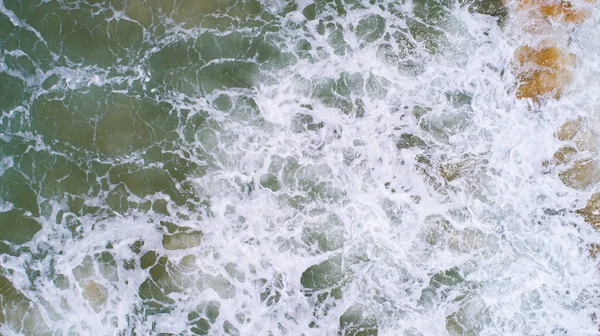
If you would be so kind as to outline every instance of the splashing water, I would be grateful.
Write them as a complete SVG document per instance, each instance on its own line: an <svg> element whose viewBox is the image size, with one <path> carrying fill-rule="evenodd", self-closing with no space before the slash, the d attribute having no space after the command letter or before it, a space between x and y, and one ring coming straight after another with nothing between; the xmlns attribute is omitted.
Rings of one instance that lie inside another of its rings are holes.
<svg viewBox="0 0 600 336"><path fill-rule="evenodd" d="M547 163L566 142L589 144L576 155L595 155L600 107L600 17L594 4L588 19L570 31L568 49L578 55L572 81L559 98L535 103L516 99L515 77L510 65L515 49L531 40L526 34L516 34L507 8L497 2L432 0L308 1L81 0L39 1L0 0L0 175L0 335L597 335L600 282L593 246L600 243L600 235L580 212L598 186L599 176L579 188L568 184L561 167ZM587 133L562 138L554 135L567 120L586 120Z"/></svg>

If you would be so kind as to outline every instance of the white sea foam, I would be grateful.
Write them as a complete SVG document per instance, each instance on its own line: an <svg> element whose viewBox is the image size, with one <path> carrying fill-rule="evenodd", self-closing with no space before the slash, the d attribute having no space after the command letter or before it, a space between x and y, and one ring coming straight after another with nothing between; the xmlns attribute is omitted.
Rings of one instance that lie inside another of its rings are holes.
<svg viewBox="0 0 600 336"><path fill-rule="evenodd" d="M201 334L202 326L210 325L209 335L334 335L361 327L383 335L509 335L596 335L597 327L592 315L600 309L598 263L588 256L588 245L600 243L600 235L572 211L584 206L592 191L575 191L562 184L555 173L542 166L560 146L552 134L566 120L579 115L593 117L598 113L600 41L597 13L572 35L571 46L581 54L574 84L560 100L550 101L532 110L526 102L516 100L509 65L517 37L505 34L492 17L470 13L466 7L453 6L439 27L443 36L435 53L427 53L428 43L407 37L416 47L409 51L394 34L403 30L412 18L410 3L363 3L364 9L348 9L343 17L330 8L332 25L321 36L317 20L308 21L297 11L275 20L280 30L267 36L285 52L295 52L296 61L286 66L263 64L254 88L219 89L194 95L163 87L149 89L156 101L169 101L174 111L190 109L190 117L204 112L212 122L195 131L190 142L181 141L176 155L198 154L190 159L209 167L206 173L191 176L198 196L210 205L193 209L179 205L165 193L126 196L132 202L165 200L168 215L155 210L77 215L68 211L67 200L50 200L38 219L43 226L20 256L3 255L0 264L14 287L26 295L47 328L57 334L99 335ZM119 71L73 64L51 70L65 82L44 90L76 90L88 86L121 86L116 92L126 92L137 82L152 78L141 65L125 66ZM201 242L186 249L165 247L161 220L202 234ZM143 60L165 47L199 36L205 29L185 29L172 22ZM385 19L385 29L377 43L365 43L356 28L370 14ZM166 293L165 297L149 299L138 290L153 276ZM169 259L142 269L139 258L150 250ZM344 82L346 105L331 103L331 86ZM143 313L143 299L171 307L163 313ZM231 97L233 109L219 109L216 102L221 94ZM87 206L103 207L105 194L84 200ZM285 3L272 1L264 7L276 14L284 10ZM18 334L18 328L8 323L0 328L3 335ZM295 46L302 38L313 46L309 51L297 51ZM120 160L97 156L97 162L117 164ZM1 7L2 13L21 25L15 14ZM143 162L135 153L124 162ZM347 46L335 39L336 30L343 36ZM217 34L222 37L234 34L234 30ZM227 61L223 57L203 66ZM143 240L138 252L131 246ZM7 158L1 168L13 166ZM244 101L253 98L256 108ZM300 12L308 3L298 2ZM71 155L56 149L55 155Z"/></svg>

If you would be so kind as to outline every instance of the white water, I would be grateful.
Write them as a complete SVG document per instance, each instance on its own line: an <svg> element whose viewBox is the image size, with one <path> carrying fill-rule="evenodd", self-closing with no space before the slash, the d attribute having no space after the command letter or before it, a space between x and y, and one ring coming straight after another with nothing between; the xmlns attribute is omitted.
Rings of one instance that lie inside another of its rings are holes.
<svg viewBox="0 0 600 336"><path fill-rule="evenodd" d="M335 18L350 49L343 55L337 55L326 35L319 35L316 21L308 21L298 12L291 12L277 22L281 30L268 37L291 52L302 37L312 44L311 57L303 56L286 66L264 66L252 89L224 89L196 95L168 92L160 96L178 109L207 112L212 124L194 132L194 140L179 147L210 167L205 175L192 176L199 199L209 200L208 210L190 210L169 201L169 216L150 210L107 216L79 216L81 236L74 236L62 225L53 224L66 205L54 200L41 230L29 244L31 252L16 256L2 255L0 265L13 273L4 275L31 300L50 331L58 335L146 335L164 333L191 335L198 317L211 321L208 335L337 335L341 320L378 331L379 335L597 335L597 323L591 316L600 310L600 273L588 250L589 243L600 244L600 234L572 211L583 207L594 190L579 192L564 186L555 172L543 165L561 145L552 135L562 123L577 116L595 117L600 111L600 36L598 11L573 33L570 47L579 55L575 82L560 100L550 100L535 108L515 99L509 65L518 37L508 38L492 17L470 13L457 5L441 25L447 38L436 55L419 48L409 54L393 41L364 44L354 31L360 20L374 13L384 18L389 35L406 26L406 19L366 2L365 9L348 10L347 16ZM150 268L139 268L139 257L152 250L169 257L172 279L180 288L170 293L172 312L154 315L142 314L138 288L149 276ZM356 74L357 83L349 97L362 100L364 115L346 114L318 99L317 84L344 74ZM93 261L86 277L106 288L106 302L95 309L85 297L76 267L103 251L110 251L117 265L103 270L103 263ZM184 250L165 250L158 224L162 219L203 232L200 246ZM78 86L122 83L122 77L93 77L103 69L55 69ZM314 293L301 279L307 268L327 261L328 285ZM254 98L258 108L223 110L215 106L220 93L237 99ZM439 167L467 155L472 163L455 179L446 182ZM202 30L174 28L161 46L199 34ZM416 77L405 72L397 62L410 57L423 69ZM398 148L404 133L420 137L426 145ZM386 8L397 7L410 19L410 3L382 3ZM269 173L278 178L280 188L275 191L265 187ZM299 116L308 114L319 127L305 128ZM19 334L8 322L0 330L3 335ZM264 8L277 13L285 4L269 3ZM61 288L54 275L63 274L70 283ZM144 244L138 256L130 246L140 239ZM43 274L32 283L27 276L32 269ZM385 42L394 50L386 55L379 46ZM102 204L102 197L85 200L90 204ZM136 267L127 270L123 263L132 259ZM466 102L453 98L461 94L471 97ZM336 292L318 301L318 294ZM134 154L122 160L140 161ZM128 68L138 79L146 76ZM218 317L209 311L218 305ZM170 198L159 194L147 199Z"/></svg>

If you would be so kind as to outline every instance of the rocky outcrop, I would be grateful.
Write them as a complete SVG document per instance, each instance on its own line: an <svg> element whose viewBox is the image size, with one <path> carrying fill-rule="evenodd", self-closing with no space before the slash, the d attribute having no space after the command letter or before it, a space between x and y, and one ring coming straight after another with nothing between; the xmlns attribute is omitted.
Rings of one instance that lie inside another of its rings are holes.
<svg viewBox="0 0 600 336"><path fill-rule="evenodd" d="M542 98L559 98L571 81L572 72L576 65L576 56L568 51L570 36L573 28L583 22L589 15L585 4L575 5L569 1L535 0L516 0L516 5L509 3L513 8L510 29L514 35L524 35L529 42L516 48L513 59L513 72L517 80L516 87L516 96L520 99L531 99L535 102L540 102Z"/></svg>
<svg viewBox="0 0 600 336"><path fill-rule="evenodd" d="M541 104L547 99L558 99L563 95L570 84L577 65L577 56L569 51L569 44L573 30L590 16L591 3L597 0L508 0L510 22L507 26L507 34L515 34L516 40L527 41L515 47L511 70L515 77L515 96L519 99L528 99L535 104ZM551 163L563 184L571 188L582 191L587 191L600 184L600 153L598 133L590 125L590 121L582 117L566 121L555 133L556 138L565 143L554 153ZM588 201L585 207L576 211L584 220L597 229L600 229L600 193L594 193ZM593 255L597 255L597 246L589 251Z"/></svg>
<svg viewBox="0 0 600 336"><path fill-rule="evenodd" d="M600 229L600 193L594 193L587 203L585 207L576 211L579 215L583 216L585 221L589 223L597 229Z"/></svg>
<svg viewBox="0 0 600 336"><path fill-rule="evenodd" d="M566 144L554 153L552 163L557 168L558 176L563 183L569 187L579 190L585 190L600 182L600 162L597 158L600 151L598 145L599 137L595 130L590 127L588 120L581 118L566 121L555 134L557 139L565 142Z"/></svg>
<svg viewBox="0 0 600 336"><path fill-rule="evenodd" d="M562 50L552 42L545 41L541 46L533 47L526 45L517 48L514 55L514 60L518 67L518 76L519 83L516 94L518 98L535 98L545 95L549 95L554 98L558 98L561 94L564 86L570 81L570 69L575 66L576 59L575 55Z"/></svg>
<svg viewBox="0 0 600 336"><path fill-rule="evenodd" d="M565 145L554 153L552 162L558 171L558 176L565 185L574 189L585 191L592 188L600 183L600 161L599 157L600 151L599 144L600 138L598 134L590 125L590 121L582 117L565 122L558 130L555 135L558 140L565 142ZM584 220L596 228L600 230L600 193L594 193L587 203L585 207L576 211L579 215L583 216Z"/></svg>

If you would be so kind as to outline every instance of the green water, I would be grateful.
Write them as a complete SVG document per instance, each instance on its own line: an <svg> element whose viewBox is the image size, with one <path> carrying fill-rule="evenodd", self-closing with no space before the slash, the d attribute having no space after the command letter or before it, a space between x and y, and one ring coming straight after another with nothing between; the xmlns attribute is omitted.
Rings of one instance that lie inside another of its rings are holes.
<svg viewBox="0 0 600 336"><path fill-rule="evenodd" d="M349 201L343 186L333 183L338 173L325 164L308 164L284 153L273 157L257 179L232 179L231 185L207 185L208 175L237 169L247 153L257 151L278 129L276 124L266 120L257 97L262 86L276 84L290 67L349 55L359 49L374 48L377 59L407 77L416 78L427 69L426 59L453 47L449 36L460 31L450 18L451 2L424 0L411 3L372 1L334 1L261 3L257 1L175 0L42 1L2 0L0 18L0 252L0 326L24 335L83 334L142 334L244 335L239 329L250 323L247 307L228 315L220 308L252 288L258 292L255 300L260 307L278 306L284 291L282 275L264 278L259 274L269 260L254 260L251 267L223 261L223 272L197 266L228 250L202 250L207 231L196 223L215 218L213 197L223 190L246 195L273 193L293 213L308 217L297 240L280 237L279 252L306 250L307 255L332 254L299 271L298 283L312 308L288 318L310 329L349 335L378 335L378 319L370 308L359 303L343 305L344 290L351 284L357 266L369 258L360 250L341 256L347 239L342 219L322 208ZM393 83L376 73L350 68L333 76L311 79L295 73L297 104L307 111L325 107L358 120L366 116L367 101L386 101ZM408 132L398 136L397 150L428 150L434 142L445 143L452 131L441 121L424 120L422 128L432 136L427 140ZM455 269L434 275L420 300L436 300L446 286L462 286L463 278ZM121 220L139 223L160 238L146 243L143 231L131 239L99 233ZM300 138L329 131L328 124L300 112L289 127ZM506 14L496 0L461 4L481 14L493 15L501 26ZM447 318L447 329L456 335L468 332L460 323L463 309ZM447 91L447 98L458 109L470 102L468 95ZM76 316L82 307L99 322L76 327ZM133 291L134 302L118 313L120 290ZM181 316L169 331L152 316ZM248 130L257 131L243 147L235 145ZM211 293L190 308L186 296L200 295ZM335 312L337 325L323 325L319 320ZM362 15L356 24L344 25L343 16ZM243 214L230 217L242 228L247 220ZM81 259L66 246L84 246ZM295 333L282 327L270 331L272 335ZM350 166L355 159L349 151L343 159ZM47 302L50 291L56 291L57 302ZM305 149L318 158L320 146ZM428 110L414 104L415 116Z"/></svg>

